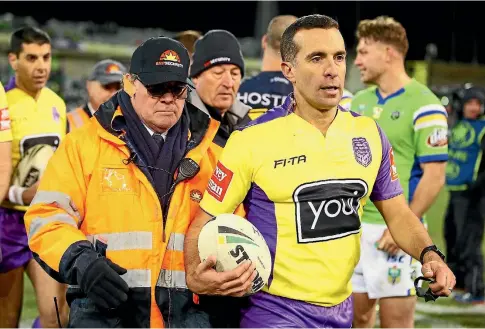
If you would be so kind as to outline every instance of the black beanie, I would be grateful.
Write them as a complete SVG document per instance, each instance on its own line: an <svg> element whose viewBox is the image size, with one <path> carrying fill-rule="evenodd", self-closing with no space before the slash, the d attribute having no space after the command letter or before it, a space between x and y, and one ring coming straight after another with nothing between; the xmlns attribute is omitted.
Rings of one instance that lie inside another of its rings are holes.
<svg viewBox="0 0 485 329"><path fill-rule="evenodd" d="M463 104L467 102L472 99L477 99L483 105L485 105L485 96L484 92L477 87L471 87L467 89L466 89L464 93L463 98L462 100Z"/></svg>
<svg viewBox="0 0 485 329"><path fill-rule="evenodd" d="M233 34L225 30L211 30L204 35L201 39L197 40L193 56L193 62L190 69L190 78L194 77L213 66L223 64L233 64L239 67L241 71L241 75L244 76L245 65L239 42Z"/></svg>

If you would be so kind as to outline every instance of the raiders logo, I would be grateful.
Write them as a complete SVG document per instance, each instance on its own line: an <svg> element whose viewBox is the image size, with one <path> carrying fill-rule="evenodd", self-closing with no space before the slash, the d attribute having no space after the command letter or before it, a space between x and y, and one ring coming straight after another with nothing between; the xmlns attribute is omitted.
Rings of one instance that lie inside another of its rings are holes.
<svg viewBox="0 0 485 329"><path fill-rule="evenodd" d="M428 147L434 148L447 146L448 144L448 133L447 129L443 128L435 128L427 137L426 142Z"/></svg>

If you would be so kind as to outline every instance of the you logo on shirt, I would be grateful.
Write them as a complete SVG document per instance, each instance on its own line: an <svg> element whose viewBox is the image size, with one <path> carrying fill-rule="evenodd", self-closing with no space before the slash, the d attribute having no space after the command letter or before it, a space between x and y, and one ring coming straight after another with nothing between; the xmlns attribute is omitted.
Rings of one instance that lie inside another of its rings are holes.
<svg viewBox="0 0 485 329"><path fill-rule="evenodd" d="M299 186L294 193L294 201L296 206L298 243L306 243L330 240L358 233L360 229L360 220L358 212L360 205L360 201L367 193L368 189L367 185L364 181L356 179L346 179L344 180L328 180L308 183Z"/></svg>

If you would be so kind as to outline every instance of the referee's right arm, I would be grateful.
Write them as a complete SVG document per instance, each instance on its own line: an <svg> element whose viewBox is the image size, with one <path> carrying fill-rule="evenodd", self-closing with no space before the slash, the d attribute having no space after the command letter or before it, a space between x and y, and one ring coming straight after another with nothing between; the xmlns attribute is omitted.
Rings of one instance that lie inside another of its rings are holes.
<svg viewBox="0 0 485 329"><path fill-rule="evenodd" d="M206 223L217 215L228 213L234 213L236 209L243 201L250 187L252 174L252 159L249 148L240 131L235 131L230 137L222 153L208 185L200 205L199 212L190 226L186 235L184 247L184 259L186 271L186 279L188 288L193 292L198 294L213 295L244 296L252 286L252 281L256 275L255 266L245 261L232 271L218 273L213 268L216 263L216 257L210 257L203 262L200 260L198 248L198 238L201 230Z"/></svg>

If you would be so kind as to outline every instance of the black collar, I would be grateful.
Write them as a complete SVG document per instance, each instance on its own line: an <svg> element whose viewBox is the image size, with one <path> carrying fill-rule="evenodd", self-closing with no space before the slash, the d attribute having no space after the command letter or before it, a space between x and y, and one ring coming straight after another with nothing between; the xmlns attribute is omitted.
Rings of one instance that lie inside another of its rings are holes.
<svg viewBox="0 0 485 329"><path fill-rule="evenodd" d="M84 111L88 116L90 119L93 116L89 108L88 103L86 103L82 108Z"/></svg>

